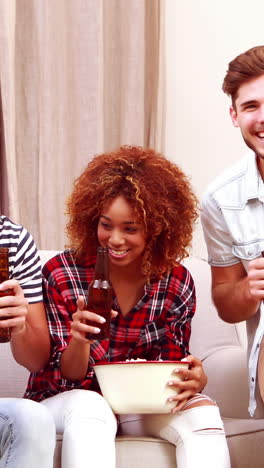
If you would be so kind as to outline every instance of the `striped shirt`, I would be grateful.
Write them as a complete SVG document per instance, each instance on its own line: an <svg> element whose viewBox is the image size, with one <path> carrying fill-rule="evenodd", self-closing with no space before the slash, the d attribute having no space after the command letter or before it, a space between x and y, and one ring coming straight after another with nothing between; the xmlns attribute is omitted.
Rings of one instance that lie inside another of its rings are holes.
<svg viewBox="0 0 264 468"><path fill-rule="evenodd" d="M37 249L31 234L22 226L14 223L8 218L2 215L0 218L0 247L4 247L9 249L9 270L10 278L13 278L17 280L23 290L25 297L29 303L36 303L42 301L42 287L41 264Z"/></svg>
<svg viewBox="0 0 264 468"><path fill-rule="evenodd" d="M71 381L63 378L60 372L60 360L63 352L69 343L72 315L77 309L76 302L79 295L87 296L88 286L94 275L95 263L95 257L90 257L84 264L76 264L71 251L67 250L57 255L47 262L43 269L44 285L43 291L52 343L52 352L50 360L46 367L37 373L31 374L25 397L40 401L58 393L76 388L88 389L100 391L92 368L94 363L113 361L123 361L127 359L166 360L179 360L189 354L189 342L191 327L191 320L195 311L196 302L193 279L187 269L181 265L173 269L170 274L160 280L156 279L145 285L143 296L127 315L123 316L116 298L112 308L120 313L111 322L110 340L96 341L92 344L86 377L80 381Z"/></svg>

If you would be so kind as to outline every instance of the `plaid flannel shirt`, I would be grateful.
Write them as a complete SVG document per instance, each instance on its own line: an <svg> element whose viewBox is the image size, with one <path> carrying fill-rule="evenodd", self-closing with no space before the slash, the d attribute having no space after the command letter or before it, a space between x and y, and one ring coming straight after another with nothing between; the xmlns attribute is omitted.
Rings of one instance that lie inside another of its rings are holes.
<svg viewBox="0 0 264 468"><path fill-rule="evenodd" d="M120 313L111 322L111 331L110 340L96 341L91 345L90 358L87 364L87 375L82 381L71 381L62 377L60 370L60 358L70 339L70 326L73 314L77 309L76 303L79 295L87 296L88 286L94 275L95 257L89 259L83 264L77 264L74 259L69 249L49 260L43 269L44 283L44 288L43 292L51 336L52 346L52 352L50 360L46 367L39 372L31 374L25 396L39 401L61 392L77 388L100 391L93 369L93 364L98 362L119 361L139 358L149 360L180 360L189 354L189 343L191 328L191 320L195 311L196 304L194 282L188 270L182 265L175 267L168 275L161 279L153 279L150 283L146 284L143 296L126 316L122 315L116 297L112 308Z"/></svg>

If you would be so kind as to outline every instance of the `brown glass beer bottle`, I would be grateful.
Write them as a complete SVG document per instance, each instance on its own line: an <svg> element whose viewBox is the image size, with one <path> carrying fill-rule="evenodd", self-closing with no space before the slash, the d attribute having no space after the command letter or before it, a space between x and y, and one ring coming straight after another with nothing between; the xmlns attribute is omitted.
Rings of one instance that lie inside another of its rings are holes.
<svg viewBox="0 0 264 468"><path fill-rule="evenodd" d="M108 257L108 249L103 247L97 247L97 256L94 277L88 288L88 300L86 308L90 311L102 316L106 319L106 322L102 324L93 321L87 320L87 324L101 329L100 334L87 333L85 338L92 340L103 340L109 338L110 334L110 329L111 313L113 298L113 289L109 278Z"/></svg>
<svg viewBox="0 0 264 468"><path fill-rule="evenodd" d="M0 248L0 283L1 283L9 279L9 271L8 252L8 248ZM10 328L0 328L0 343L4 343L10 341ZM14 294L12 289L7 289L3 291L0 291L0 297L2 297L10 295L14 295ZM10 317L0 317L0 320L5 320L9 318Z"/></svg>

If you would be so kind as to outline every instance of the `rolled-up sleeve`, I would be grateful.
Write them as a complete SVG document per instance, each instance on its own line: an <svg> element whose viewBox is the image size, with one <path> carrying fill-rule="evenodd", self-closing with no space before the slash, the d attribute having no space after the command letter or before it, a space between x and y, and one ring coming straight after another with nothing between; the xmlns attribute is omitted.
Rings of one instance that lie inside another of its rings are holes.
<svg viewBox="0 0 264 468"><path fill-rule="evenodd" d="M221 207L218 206L211 193L206 193L202 200L201 209L201 220L203 231L208 253L208 263L212 266L230 266L239 262L239 259L234 255L232 250L233 244L232 237L231 237L222 212Z"/></svg>
<svg viewBox="0 0 264 468"><path fill-rule="evenodd" d="M76 309L76 300L70 302L67 298L67 278L58 260L54 257L43 267L43 296L51 339L51 353L49 361L45 368L36 373L32 373L30 377L28 387L25 396L40 401L55 394L76 388L81 388L82 385L86 385L92 379L87 371L87 378L82 381L65 379L61 373L61 359L63 352L67 347L71 336L71 320L72 314Z"/></svg>

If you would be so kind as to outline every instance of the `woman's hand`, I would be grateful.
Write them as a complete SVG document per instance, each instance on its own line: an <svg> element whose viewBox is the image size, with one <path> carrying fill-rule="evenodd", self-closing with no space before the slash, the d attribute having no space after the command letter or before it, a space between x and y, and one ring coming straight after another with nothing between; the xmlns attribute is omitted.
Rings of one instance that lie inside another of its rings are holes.
<svg viewBox="0 0 264 468"><path fill-rule="evenodd" d="M72 316L73 320L71 324L71 333L74 338L79 341L91 343L96 339L96 334L100 333L100 325L107 321L103 317L93 312L89 311L85 309L86 305L83 296L79 296L77 303L77 310ZM86 337L87 332L88 333L94 334L94 340L88 340ZM87 320L95 322L96 326L89 325L87 324ZM111 316L114 317L117 315L117 312L112 310L111 312Z"/></svg>
<svg viewBox="0 0 264 468"><path fill-rule="evenodd" d="M14 279L12 279L1 283L0 287L0 291L4 291L8 289L13 291L11 295L9 295L0 297L0 328L11 328L11 335L19 333L25 329L26 325L26 320L28 312L28 301L24 298L24 293L18 281ZM6 320L1 320L2 317Z"/></svg>
<svg viewBox="0 0 264 468"><path fill-rule="evenodd" d="M169 398L169 401L174 401L178 404L170 412L175 413L183 408L187 401L197 393L201 392L207 383L207 377L204 371L202 363L199 359L191 355L189 355L184 361L189 363L189 369L176 369L175 374L183 376L181 381L171 380L169 381L168 385L172 386L179 390L178 394Z"/></svg>

